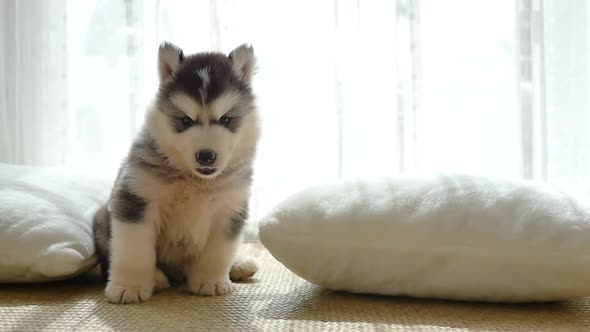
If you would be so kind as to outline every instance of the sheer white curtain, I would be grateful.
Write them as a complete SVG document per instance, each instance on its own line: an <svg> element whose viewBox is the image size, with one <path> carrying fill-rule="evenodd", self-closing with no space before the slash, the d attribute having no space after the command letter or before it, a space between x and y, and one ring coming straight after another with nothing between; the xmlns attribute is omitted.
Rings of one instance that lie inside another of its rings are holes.
<svg viewBox="0 0 590 332"><path fill-rule="evenodd" d="M63 164L112 175L143 119L145 107L156 90L156 55L158 42L169 39L189 52L205 50L228 51L245 41L253 44L260 63L255 85L264 122L263 135L256 167L253 212L254 220L294 190L311 184L344 178L393 174L416 171L447 171L507 177L523 177L547 181L587 194L590 186L590 6L586 1L530 0L504 1L472 0L382 0L284 1L258 0L243 1L117 0L69 1L0 0L1 55L0 62L0 161L31 164Z"/></svg>
<svg viewBox="0 0 590 332"><path fill-rule="evenodd" d="M68 32L66 25L66 1L8 1L0 0L0 161L23 164L58 164L66 162L67 150L63 148L68 142L71 123L68 114L69 101L66 94L67 88L68 65L66 38Z"/></svg>

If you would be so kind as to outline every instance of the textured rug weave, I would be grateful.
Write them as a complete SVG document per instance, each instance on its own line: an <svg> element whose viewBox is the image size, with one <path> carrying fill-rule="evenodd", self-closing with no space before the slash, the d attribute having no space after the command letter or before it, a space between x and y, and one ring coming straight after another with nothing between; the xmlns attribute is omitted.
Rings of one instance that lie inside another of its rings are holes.
<svg viewBox="0 0 590 332"><path fill-rule="evenodd" d="M259 246L249 245L246 249L259 258L261 270L253 281L236 285L234 292L228 296L211 298L192 296L179 289L170 289L156 295L146 303L129 305L111 305L104 299L101 285L95 277L90 276L70 281L38 285L0 285L0 331L511 331L590 331L590 299L551 304L507 305L437 301L357 295L322 290L293 275Z"/></svg>

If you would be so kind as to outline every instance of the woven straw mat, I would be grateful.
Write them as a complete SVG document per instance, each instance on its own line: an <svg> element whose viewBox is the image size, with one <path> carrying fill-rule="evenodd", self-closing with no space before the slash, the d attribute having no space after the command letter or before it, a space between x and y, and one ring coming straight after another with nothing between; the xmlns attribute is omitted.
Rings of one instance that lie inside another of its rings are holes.
<svg viewBox="0 0 590 332"><path fill-rule="evenodd" d="M202 297L190 295L180 288L173 288L157 294L145 303L128 305L114 305L107 302L103 294L103 286L97 278L91 275L69 281L34 285L0 285L0 331L290 331L550 331L590 331L590 298L561 303L543 304L508 305L424 300L351 294L320 289L292 274L259 245L250 244L244 249L259 259L260 271L251 282L237 284L230 295L219 297Z"/></svg>

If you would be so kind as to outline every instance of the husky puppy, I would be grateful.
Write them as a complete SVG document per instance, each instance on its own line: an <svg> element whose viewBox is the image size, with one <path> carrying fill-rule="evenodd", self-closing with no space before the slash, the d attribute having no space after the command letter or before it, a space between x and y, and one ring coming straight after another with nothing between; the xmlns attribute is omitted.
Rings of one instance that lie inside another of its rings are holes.
<svg viewBox="0 0 590 332"><path fill-rule="evenodd" d="M189 291L199 295L214 296L229 293L233 287L230 278L235 281L248 278L256 272L257 266L250 258L235 258L241 231L247 217L252 175L252 165L259 136L259 122L251 82L255 67L254 50L248 45L239 46L228 55L220 53L201 53L185 56L181 49L165 41L159 48L159 90L147 113L146 120L121 167L109 200L95 215L93 228L96 248L104 275L108 278L105 294L112 303L142 302L150 298L154 291L170 286L165 266L179 272Z"/></svg>

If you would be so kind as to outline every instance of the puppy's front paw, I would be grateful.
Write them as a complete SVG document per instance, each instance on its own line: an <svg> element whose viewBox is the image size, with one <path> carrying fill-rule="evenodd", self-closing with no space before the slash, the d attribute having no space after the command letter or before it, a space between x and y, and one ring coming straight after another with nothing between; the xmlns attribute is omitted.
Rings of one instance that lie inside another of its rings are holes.
<svg viewBox="0 0 590 332"><path fill-rule="evenodd" d="M193 293L197 295L206 296L216 296L228 294L232 291L232 284L230 280L226 277L225 279L211 280L204 279L200 279L192 280L189 284L189 290Z"/></svg>
<svg viewBox="0 0 590 332"><path fill-rule="evenodd" d="M113 281L109 281L106 288L105 293L110 303L121 304L141 302L148 300L151 296L153 292L153 286L128 285L124 285Z"/></svg>
<svg viewBox="0 0 590 332"><path fill-rule="evenodd" d="M241 257L236 259L231 268L230 273L230 279L233 281L243 281L253 276L257 272L258 268L257 264L256 264L255 260L249 257Z"/></svg>

